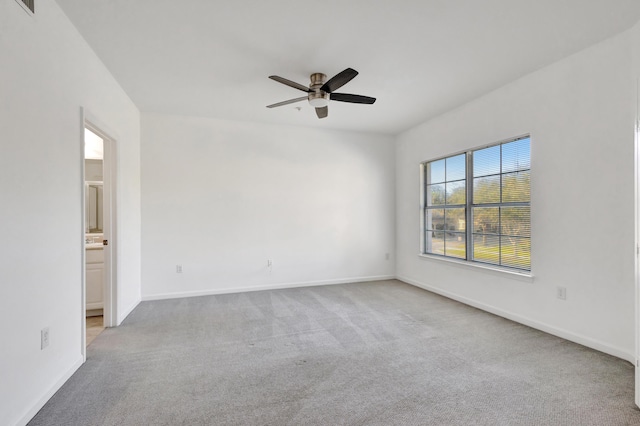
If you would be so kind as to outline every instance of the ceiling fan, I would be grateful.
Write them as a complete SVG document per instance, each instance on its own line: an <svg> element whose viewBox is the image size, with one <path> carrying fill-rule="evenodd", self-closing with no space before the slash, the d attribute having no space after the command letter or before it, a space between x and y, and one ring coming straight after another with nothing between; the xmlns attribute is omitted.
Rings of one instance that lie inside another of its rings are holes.
<svg viewBox="0 0 640 426"><path fill-rule="evenodd" d="M304 100L308 100L310 105L315 108L317 116L321 119L327 117L329 100L344 102L364 104L373 104L376 100L375 98L359 95L333 92L341 87L358 75L357 71L351 68L347 68L327 81L325 74L319 73L313 73L310 77L311 82L309 87L275 75L269 76L269 78L276 81L307 93L305 96L285 101L266 106L272 108L299 102Z"/></svg>

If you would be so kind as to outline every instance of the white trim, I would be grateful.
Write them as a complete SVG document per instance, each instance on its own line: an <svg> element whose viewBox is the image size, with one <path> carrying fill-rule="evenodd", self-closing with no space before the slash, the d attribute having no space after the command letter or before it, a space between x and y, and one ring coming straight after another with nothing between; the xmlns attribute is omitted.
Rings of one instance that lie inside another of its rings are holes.
<svg viewBox="0 0 640 426"><path fill-rule="evenodd" d="M141 301L149 301L202 296L223 294L248 292L280 289L317 286L325 285L342 284L360 282L388 280L397 278L393 275L382 275L378 276L357 277L329 280L325 280L301 282L284 283L235 288L237 287L227 287L227 288L185 292L163 293L143 296Z"/></svg>
<svg viewBox="0 0 640 426"><path fill-rule="evenodd" d="M534 282L534 276L530 273L522 271L514 270L503 267L490 265L477 262L436 255L424 254L419 253L418 256L423 259L428 259L446 263L451 266L467 268L473 269L501 276L506 276L527 282Z"/></svg>
<svg viewBox="0 0 640 426"><path fill-rule="evenodd" d="M136 307L140 304L141 300L137 300L130 306L126 309L122 310L121 317L117 319L117 323L116 326L119 326Z"/></svg>
<svg viewBox="0 0 640 426"><path fill-rule="evenodd" d="M103 309L103 307L104 307L102 302L93 302L95 303L86 304L85 309L86 307L86 311L92 310Z"/></svg>
<svg viewBox="0 0 640 426"><path fill-rule="evenodd" d="M634 126L634 199L635 234L634 255L634 298L635 314L634 318L635 355L634 363L635 377L635 404L640 407L640 368L639 364L640 356L640 258L640 173L640 108L640 77L636 81L636 114Z"/></svg>
<svg viewBox="0 0 640 426"><path fill-rule="evenodd" d="M86 240L86 215L85 172L85 114L83 109L81 113L80 140L80 163L81 177L80 181L81 189L81 200L80 204L81 212L81 232L80 236L81 246L81 290L80 294L81 300L81 343L80 352L84 363L86 360L86 318L86 290L86 252L85 248Z"/></svg>
<svg viewBox="0 0 640 426"><path fill-rule="evenodd" d="M439 156L421 162L421 165L425 165L426 163L433 162L467 153L508 143L528 138L531 138L531 133L525 133L518 136L506 138L499 141L490 143L486 143L470 148L454 152L453 153Z"/></svg>
<svg viewBox="0 0 640 426"><path fill-rule="evenodd" d="M14 426L24 426L28 424L38 412L49 400L65 383L79 368L84 362L84 357L81 355L79 359L65 372L55 382L32 406L18 421Z"/></svg>
<svg viewBox="0 0 640 426"><path fill-rule="evenodd" d="M396 279L406 283L460 302L465 304L513 321L565 339L633 363L635 363L635 355L621 348L607 344L598 340L560 328L489 305L441 289L405 276L398 276Z"/></svg>
<svg viewBox="0 0 640 426"><path fill-rule="evenodd" d="M108 240L108 245L104 247L105 276L104 300L103 315L105 327L113 327L117 325L118 312L117 295L118 286L117 273L117 246L118 242L117 233L117 209L116 205L117 177L116 173L117 153L117 142L105 133L98 133L104 140L103 175L103 187L104 225L103 229L104 233L104 239Z"/></svg>
<svg viewBox="0 0 640 426"><path fill-rule="evenodd" d="M420 174L419 178L420 190L420 198L419 196L420 204L419 225L420 239L419 237L420 243L419 252L423 253L427 252L427 244L425 224L426 220L425 215L425 208L427 201L425 198L425 169L426 162L421 162L419 169ZM428 250L431 250L430 246Z"/></svg>

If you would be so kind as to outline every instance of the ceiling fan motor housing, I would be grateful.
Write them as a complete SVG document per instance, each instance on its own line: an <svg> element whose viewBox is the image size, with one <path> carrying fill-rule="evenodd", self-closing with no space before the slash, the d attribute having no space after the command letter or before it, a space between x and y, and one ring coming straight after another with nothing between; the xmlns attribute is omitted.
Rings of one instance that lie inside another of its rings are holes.
<svg viewBox="0 0 640 426"><path fill-rule="evenodd" d="M315 73L310 76L311 83L310 86L310 91L308 95L308 100L310 105L315 108L319 108L327 106L329 102L329 93L320 90L326 81L326 75L322 73Z"/></svg>

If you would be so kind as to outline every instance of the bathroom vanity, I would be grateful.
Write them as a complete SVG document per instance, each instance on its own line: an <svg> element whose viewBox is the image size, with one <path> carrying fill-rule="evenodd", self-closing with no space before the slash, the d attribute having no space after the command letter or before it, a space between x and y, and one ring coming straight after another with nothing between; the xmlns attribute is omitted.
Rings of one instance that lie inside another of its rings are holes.
<svg viewBox="0 0 640 426"><path fill-rule="evenodd" d="M104 253L102 241L103 237L103 181L85 181L85 233L86 285L86 316L102 315L104 292L103 288L104 284ZM87 164L92 160L85 160L86 164L86 171L91 170L91 164ZM102 166L102 161L100 161L100 171Z"/></svg>
<svg viewBox="0 0 640 426"><path fill-rule="evenodd" d="M103 308L103 298L104 254L102 242L88 243L85 245L86 253L86 305L87 315L91 311ZM101 315L103 314L100 312L94 314Z"/></svg>

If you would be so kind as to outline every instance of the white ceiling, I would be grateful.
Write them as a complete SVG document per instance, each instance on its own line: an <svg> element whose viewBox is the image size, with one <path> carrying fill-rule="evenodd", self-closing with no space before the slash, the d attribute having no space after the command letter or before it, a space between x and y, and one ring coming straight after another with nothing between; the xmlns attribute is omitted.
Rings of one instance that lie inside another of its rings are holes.
<svg viewBox="0 0 640 426"><path fill-rule="evenodd" d="M216 0L56 0L141 111L395 134L624 30L640 20L640 0L324 0L237 0L233 2ZM356 69L361 74L338 91L376 97L374 106L330 102L328 118L319 121L307 101L271 109L265 105L305 95L299 91L268 79L273 73L308 86L310 73L321 72L330 77L348 67Z"/></svg>

